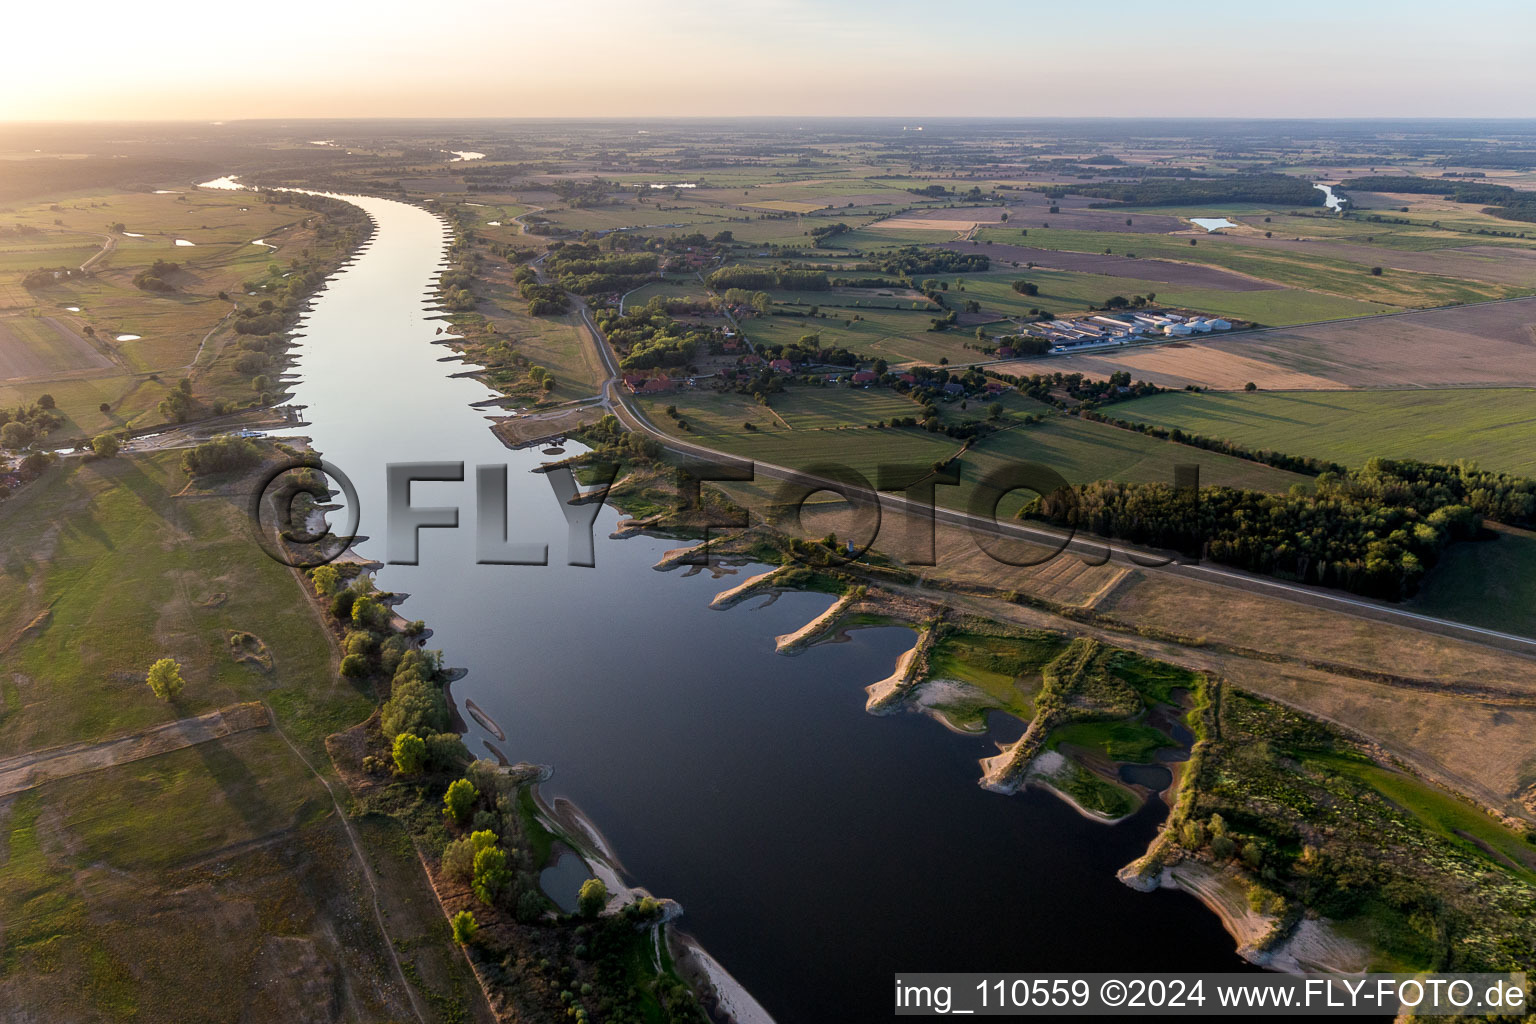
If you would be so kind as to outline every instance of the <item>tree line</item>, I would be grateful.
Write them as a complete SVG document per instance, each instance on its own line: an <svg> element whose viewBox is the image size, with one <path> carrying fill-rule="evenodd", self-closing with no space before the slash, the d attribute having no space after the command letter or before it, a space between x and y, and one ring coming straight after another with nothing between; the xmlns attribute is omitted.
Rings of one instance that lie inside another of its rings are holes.
<svg viewBox="0 0 1536 1024"><path fill-rule="evenodd" d="M1081 185L1052 186L1041 189L1047 195L1058 198L1070 194L1141 206L1182 205L1195 203L1246 202L1274 205L1307 206L1321 205L1325 200L1323 193L1306 180L1282 174L1233 175L1217 178L1148 180ZM1096 202L1095 207L1110 205Z"/></svg>
<svg viewBox="0 0 1536 1024"><path fill-rule="evenodd" d="M1067 488L1035 500L1020 514L1134 543L1200 553L1203 558L1258 573L1395 601L1411 597L1447 545L1478 536L1484 516L1514 525L1528 525L1536 514L1536 481L1487 473L1468 466L1451 467L1373 458L1360 470L1321 473L1312 488L1294 487L1287 495L1232 488L1178 489L1165 484L1132 484L1104 481Z"/></svg>

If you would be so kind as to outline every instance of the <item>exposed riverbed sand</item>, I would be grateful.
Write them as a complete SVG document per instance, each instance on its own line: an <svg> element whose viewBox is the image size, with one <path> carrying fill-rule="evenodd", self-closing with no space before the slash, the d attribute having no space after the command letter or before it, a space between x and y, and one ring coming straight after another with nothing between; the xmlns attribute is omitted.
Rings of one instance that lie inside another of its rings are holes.
<svg viewBox="0 0 1536 1024"><path fill-rule="evenodd" d="M846 593L827 610L794 632L776 637L776 651L781 654L789 654L796 653L822 634L831 629L836 622L862 595L858 590Z"/></svg>

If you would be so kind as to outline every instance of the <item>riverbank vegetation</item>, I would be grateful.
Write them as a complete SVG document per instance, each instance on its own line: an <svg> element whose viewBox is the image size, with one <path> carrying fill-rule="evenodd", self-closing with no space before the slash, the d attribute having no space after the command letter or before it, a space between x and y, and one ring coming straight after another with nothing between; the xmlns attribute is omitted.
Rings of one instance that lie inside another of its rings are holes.
<svg viewBox="0 0 1536 1024"><path fill-rule="evenodd" d="M1339 933L1370 948L1374 970L1518 971L1536 955L1536 831L1512 832L1504 823L1399 769L1374 749L1325 723L1212 681L1200 699L1200 740L1185 771L1179 799L1143 872L1191 857L1236 874L1250 890L1250 902L1275 919L1266 949L1280 945L1306 916L1319 915L1334 922Z"/></svg>

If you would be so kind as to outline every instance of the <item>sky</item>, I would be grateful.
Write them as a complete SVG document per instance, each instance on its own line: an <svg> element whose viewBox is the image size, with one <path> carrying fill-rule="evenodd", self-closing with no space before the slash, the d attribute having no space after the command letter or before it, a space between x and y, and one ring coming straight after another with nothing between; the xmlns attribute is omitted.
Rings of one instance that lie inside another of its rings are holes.
<svg viewBox="0 0 1536 1024"><path fill-rule="evenodd" d="M1536 63L1529 50L1536 33L1536 2L1491 0L1461 9L1423 0L1360 0L1334 5L1306 0L1261 5L1244 0L1069 0L973 0L947 4L924 0L654 0L461 0L440 4L319 0L277 7L232 3L171 6L79 0L66 4L14 3L0 15L0 120L226 120L268 117L563 117L810 115L928 116L1536 117Z"/></svg>

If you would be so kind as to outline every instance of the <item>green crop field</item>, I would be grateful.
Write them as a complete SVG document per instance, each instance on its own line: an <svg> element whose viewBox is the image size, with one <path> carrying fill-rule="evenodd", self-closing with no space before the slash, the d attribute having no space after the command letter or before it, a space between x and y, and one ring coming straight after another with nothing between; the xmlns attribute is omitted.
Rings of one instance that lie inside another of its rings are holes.
<svg viewBox="0 0 1536 1024"><path fill-rule="evenodd" d="M775 316L754 318L743 322L743 331L754 343L789 344L806 335L820 335L822 345L842 347L871 359L883 358L893 366L908 363L938 364L941 358L955 363L976 361L982 355L966 346L975 342L973 331L957 328L937 333L928 329L937 313L931 306L922 310L840 307L825 307L817 317ZM874 302L891 302L891 299L873 299Z"/></svg>
<svg viewBox="0 0 1536 1024"><path fill-rule="evenodd" d="M1009 227L982 229L976 237L988 241L1075 252L1131 254L1143 258L1160 258L1215 266L1287 286L1372 302L1415 307L1477 301L1530 293L1530 289L1394 269L1380 276L1371 274L1372 266L1328 255L1326 243L1319 243L1316 251L1303 252L1245 244L1229 239L1217 241L1193 237L1147 234L1131 236L1108 232L1029 227L1027 236Z"/></svg>
<svg viewBox="0 0 1536 1024"><path fill-rule="evenodd" d="M1536 389L1448 389L1442 390L1381 391L1166 393L1135 400L1106 410L1112 416L1227 440L1248 447L1332 460L1358 467L1371 457L1400 457L1447 463L1463 459L1476 461L1485 469L1536 476L1536 447L1530 442L1536 418Z"/></svg>
<svg viewBox="0 0 1536 1024"><path fill-rule="evenodd" d="M1296 288L1237 291L1183 286L1097 274L1036 268L1020 268L964 276L964 298L976 298L985 310L996 310L1017 316L1025 315L1033 307L1055 314L1084 312L1090 304L1100 306L1111 297L1155 294L1157 303L1273 326L1287 326L1394 311L1400 307ZM1023 279L1039 286L1039 295L1025 296L1013 291L1012 282Z"/></svg>
<svg viewBox="0 0 1536 1024"><path fill-rule="evenodd" d="M950 459L962 450L960 441L916 428L869 429L865 424L918 413L917 405L890 392L840 388L796 388L770 397L769 408L736 393L686 392L645 402L651 421L673 435L743 457L795 469L828 464L853 469L874 484L879 465L928 465ZM948 508L967 509L977 482L1005 465L1030 462L1046 465L1072 484L1107 479L1135 482L1172 482L1176 465L1199 465L1202 483L1281 491L1308 478L1245 460L1207 452L1073 417L1054 414L1032 426L1017 425L981 439L962 455L960 485L937 487L937 501ZM1011 516L1034 495L1015 491L999 504L999 517ZM1046 411L1046 407L1028 402L1029 411ZM1006 417L1016 422L1022 404ZM665 413L668 405L676 408L676 418Z"/></svg>
<svg viewBox="0 0 1536 1024"><path fill-rule="evenodd" d="M1172 483L1175 465L1199 465L1201 483L1282 492L1308 478L1242 459L1221 455L1070 416L1054 415L1035 425L1016 427L984 438L967 453L966 462L972 464L978 476L1008 462L1035 462L1049 467L1073 484L1108 479L1136 483Z"/></svg>
<svg viewBox="0 0 1536 1024"><path fill-rule="evenodd" d="M1455 544L1448 547L1435 567L1427 575L1412 603L1417 611L1482 627L1536 637L1536 533L1496 526L1497 540Z"/></svg>

